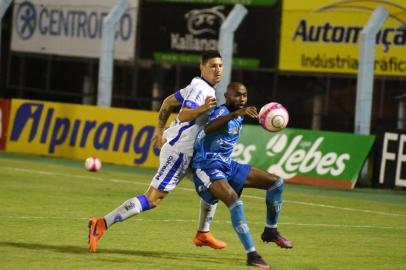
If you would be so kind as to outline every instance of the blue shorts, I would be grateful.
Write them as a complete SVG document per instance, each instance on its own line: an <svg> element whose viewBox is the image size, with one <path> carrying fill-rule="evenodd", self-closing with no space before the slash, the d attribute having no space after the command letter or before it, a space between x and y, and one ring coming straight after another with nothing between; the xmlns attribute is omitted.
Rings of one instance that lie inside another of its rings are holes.
<svg viewBox="0 0 406 270"><path fill-rule="evenodd" d="M209 187L211 183L217 180L224 179L228 181L231 186L236 192L237 194L241 194L244 185L251 169L251 165L239 163L232 160L230 166L224 167L220 169L218 168L211 168L193 169L193 177L196 191L203 200L210 204L214 204L218 202L218 199L210 192Z"/></svg>

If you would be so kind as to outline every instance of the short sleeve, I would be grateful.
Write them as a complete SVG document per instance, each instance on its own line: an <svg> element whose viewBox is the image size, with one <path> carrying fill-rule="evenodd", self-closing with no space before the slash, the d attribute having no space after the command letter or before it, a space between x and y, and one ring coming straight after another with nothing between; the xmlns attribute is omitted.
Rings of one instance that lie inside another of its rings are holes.
<svg viewBox="0 0 406 270"><path fill-rule="evenodd" d="M214 110L213 109L209 115L209 117L208 121L210 122L222 116L229 114L229 112L226 107L222 106L218 106Z"/></svg>
<svg viewBox="0 0 406 270"><path fill-rule="evenodd" d="M184 98L181 93L181 90L180 90L176 92L175 93L174 95L176 99L181 105L183 103L184 99Z"/></svg>
<svg viewBox="0 0 406 270"><path fill-rule="evenodd" d="M206 82L205 82L200 79L194 79L190 85L190 91L188 91L188 95L185 98L182 104L183 109L184 108L196 108L201 106L205 103L206 97L211 96L215 97L215 93L214 89L208 86Z"/></svg>
<svg viewBox="0 0 406 270"><path fill-rule="evenodd" d="M189 95L188 95L183 102L182 107L187 108L195 108L199 107L204 104L205 96L204 98L203 92L198 88L196 87L190 90Z"/></svg>
<svg viewBox="0 0 406 270"><path fill-rule="evenodd" d="M200 105L195 102L191 100L184 100L182 104L182 108L186 108L193 109L199 107Z"/></svg>
<svg viewBox="0 0 406 270"><path fill-rule="evenodd" d="M188 86L184 88L177 91L176 91L174 95L177 101L181 104L183 104L183 103L185 99L188 95L190 91L190 86Z"/></svg>

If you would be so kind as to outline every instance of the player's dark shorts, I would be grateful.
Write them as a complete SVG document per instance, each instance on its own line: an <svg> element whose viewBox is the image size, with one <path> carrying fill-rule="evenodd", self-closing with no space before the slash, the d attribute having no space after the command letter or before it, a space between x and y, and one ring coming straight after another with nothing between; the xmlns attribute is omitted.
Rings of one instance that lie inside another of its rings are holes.
<svg viewBox="0 0 406 270"><path fill-rule="evenodd" d="M209 187L211 183L217 180L224 179L228 181L231 186L236 192L237 194L241 194L244 185L251 169L251 166L248 164L244 164L233 161L229 166L220 166L217 168L211 168L193 169L193 177L196 191L202 199L211 204L214 204L218 202L218 199L210 192Z"/></svg>

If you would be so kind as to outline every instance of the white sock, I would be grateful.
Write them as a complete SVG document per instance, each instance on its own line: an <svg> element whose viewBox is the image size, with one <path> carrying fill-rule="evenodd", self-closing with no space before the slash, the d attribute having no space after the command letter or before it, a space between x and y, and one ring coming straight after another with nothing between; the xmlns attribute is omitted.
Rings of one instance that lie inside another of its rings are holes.
<svg viewBox="0 0 406 270"><path fill-rule="evenodd" d="M201 199L200 207L199 222L198 231L206 232L210 231L210 225L212 221L217 207L217 203L213 205L209 204L203 200Z"/></svg>
<svg viewBox="0 0 406 270"><path fill-rule="evenodd" d="M150 209L150 206L148 201L145 195L140 195L142 196L135 197L130 199L126 201L120 206L111 212L104 216L107 228L108 228L114 223L123 221L133 216L138 214L143 211Z"/></svg>

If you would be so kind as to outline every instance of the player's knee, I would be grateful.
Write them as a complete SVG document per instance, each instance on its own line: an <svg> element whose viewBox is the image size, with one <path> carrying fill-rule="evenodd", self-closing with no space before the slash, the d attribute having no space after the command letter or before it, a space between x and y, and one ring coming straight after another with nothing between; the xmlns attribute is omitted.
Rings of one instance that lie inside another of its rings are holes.
<svg viewBox="0 0 406 270"><path fill-rule="evenodd" d="M239 199L239 197L237 193L231 190L229 191L228 191L223 195L225 195L224 198L224 202L225 202L227 206L231 206L234 203Z"/></svg>
<svg viewBox="0 0 406 270"><path fill-rule="evenodd" d="M283 191L284 185L284 179L282 177L278 177L277 180L269 187L275 190L277 190L281 192Z"/></svg>
<svg viewBox="0 0 406 270"><path fill-rule="evenodd" d="M164 198L167 193L161 192L153 188L149 188L145 194L144 192L144 194L148 200L150 208L156 208L161 200Z"/></svg>
<svg viewBox="0 0 406 270"><path fill-rule="evenodd" d="M158 205L161 199L162 198L155 198L153 199L148 199L151 210L153 208L156 208Z"/></svg>

